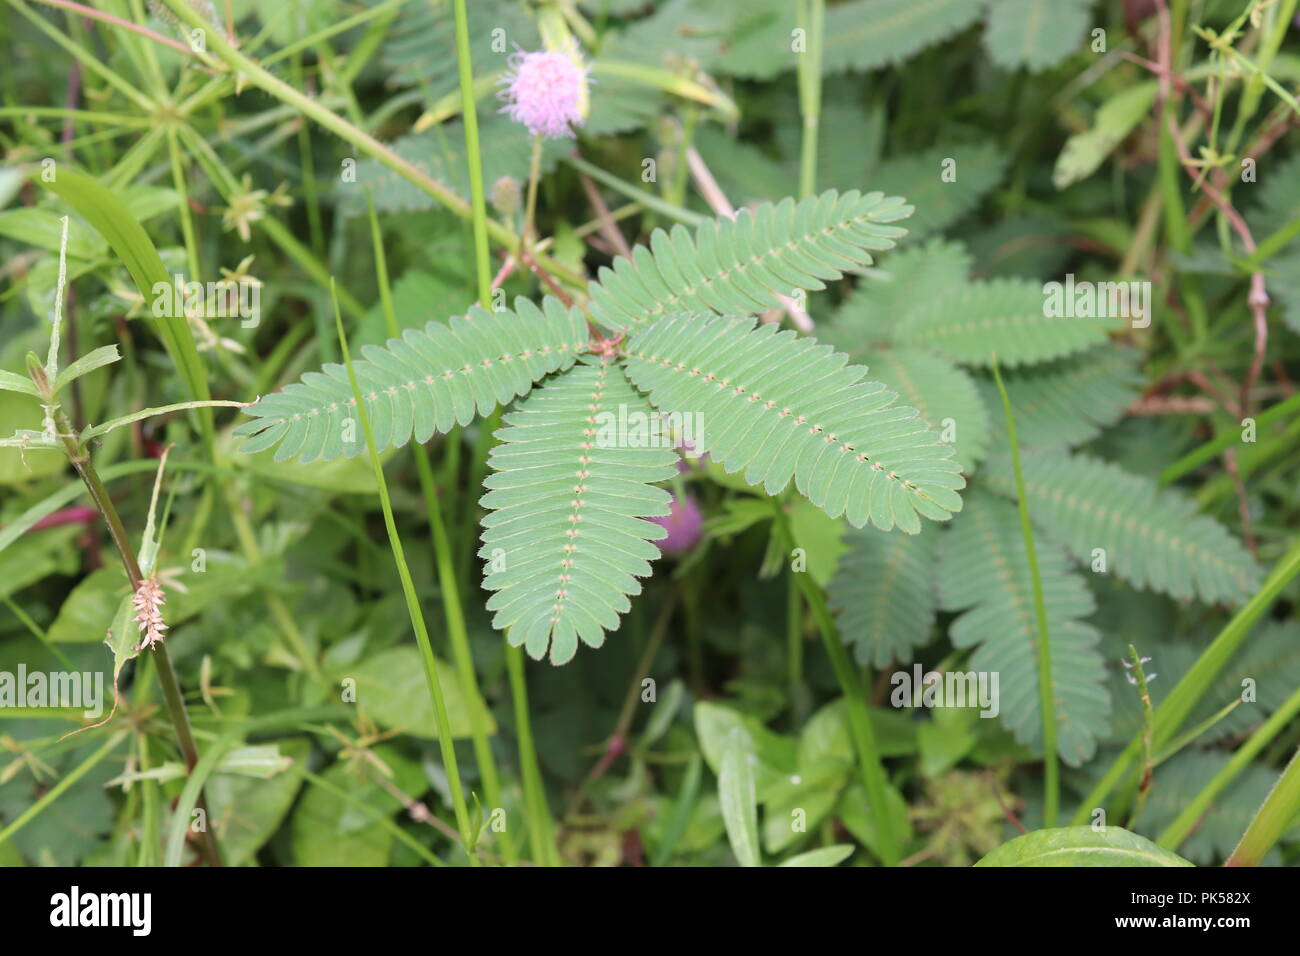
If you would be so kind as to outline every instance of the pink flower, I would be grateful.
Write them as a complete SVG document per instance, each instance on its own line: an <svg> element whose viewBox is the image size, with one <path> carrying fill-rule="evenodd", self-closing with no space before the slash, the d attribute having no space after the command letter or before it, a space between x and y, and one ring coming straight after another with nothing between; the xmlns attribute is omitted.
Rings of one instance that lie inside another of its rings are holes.
<svg viewBox="0 0 1300 956"><path fill-rule="evenodd" d="M702 533L703 516L698 505L689 495L679 500L675 495L670 505L670 512L668 516L648 519L668 530L668 536L657 543L664 554L680 554L690 551L700 540Z"/></svg>
<svg viewBox="0 0 1300 956"><path fill-rule="evenodd" d="M555 138L573 136L572 127L581 125L583 121L582 111L586 96L587 70L576 54L543 51L526 53L520 50L509 58L510 71L501 79L506 88L500 94L507 104L501 111L508 114L514 121L524 124L532 134Z"/></svg>

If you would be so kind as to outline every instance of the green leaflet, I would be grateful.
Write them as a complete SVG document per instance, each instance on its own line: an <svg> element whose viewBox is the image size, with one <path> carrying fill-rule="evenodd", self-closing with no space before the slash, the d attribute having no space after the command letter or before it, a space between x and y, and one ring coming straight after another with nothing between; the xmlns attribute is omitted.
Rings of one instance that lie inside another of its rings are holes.
<svg viewBox="0 0 1300 956"><path fill-rule="evenodd" d="M926 47L948 38L978 19L984 12L987 0L857 0L831 7L826 14L824 52L824 71L829 73L847 69L861 71L901 63Z"/></svg>
<svg viewBox="0 0 1300 956"><path fill-rule="evenodd" d="M945 291L960 290L964 285L973 260L962 243L935 238L922 245L910 245L890 255L882 267L872 270L863 277L835 314L830 330L824 333L827 341L856 358L874 343L886 343L893 340L895 327L905 322L927 298Z"/></svg>
<svg viewBox="0 0 1300 956"><path fill-rule="evenodd" d="M1159 489L1152 480L1085 455L1049 450L1024 453L1023 464L1030 515L1049 537L1064 544L1076 560L1090 564L1097 558L1093 549L1104 549L1107 570L1135 586L1147 588L1181 599L1194 597L1208 603L1241 603L1253 593L1260 581L1260 570L1253 556L1220 524L1211 517L1196 514L1196 503L1175 490ZM1010 461L1003 455L985 464L989 487L1001 494L1014 495Z"/></svg>
<svg viewBox="0 0 1300 956"><path fill-rule="evenodd" d="M945 610L965 612L951 625L950 634L954 647L979 647L967 664L969 671L999 673L1000 719L1024 744L1041 750L1038 686L1037 631L1028 562L1014 506L978 491L967 496L965 511L941 540L938 573L940 606ZM1064 553L1043 542L1036 549L1050 634L1053 690L1057 704L1057 748L1062 760L1075 767L1090 758L1107 729L1110 701L1103 661L1095 648L1100 638L1096 630L1082 620L1094 611L1094 600L1080 575L1072 570Z"/></svg>
<svg viewBox="0 0 1300 956"><path fill-rule="evenodd" d="M970 283L928 298L906 321L895 326L896 343L929 347L961 363L988 365L993 352L1005 368L1062 357L1104 342L1109 331L1119 327L1119 319L1048 315L1042 283L1030 280L999 279Z"/></svg>
<svg viewBox="0 0 1300 956"><path fill-rule="evenodd" d="M1038 830L1019 836L992 851L974 865L984 867L1079 867L1083 866L1130 867L1189 867L1192 863L1140 836L1118 827L1075 826L1062 828Z"/></svg>
<svg viewBox="0 0 1300 956"><path fill-rule="evenodd" d="M962 506L957 492L965 483L949 446L941 442L912 408L894 404L896 396L879 383L863 381L865 368L846 365L847 356L815 341L748 318L700 318L688 315L670 317L635 335L626 346L628 375L661 411L701 416L703 438L696 449L709 452L730 474L744 469L744 481L776 495L794 478L796 489L833 518L843 514L858 528L869 522L886 531L898 526L911 534L920 530L920 516L943 521Z"/></svg>
<svg viewBox="0 0 1300 956"><path fill-rule="evenodd" d="M375 435L377 450L402 446L414 435L416 442L426 442L435 432L443 433L525 393L545 375L570 366L589 341L581 313L548 297L540 309L524 298L515 301L515 311L489 312L477 307L446 325L433 320L423 329L407 329L402 338L389 340L387 347L363 346L363 360L354 363ZM356 403L343 365L327 364L321 372L306 372L301 381L263 398L245 412L254 418L236 428L233 434L251 438L241 450L251 453L278 446L275 461L297 457L304 462L356 456L366 445L348 411Z"/></svg>
<svg viewBox="0 0 1300 956"><path fill-rule="evenodd" d="M985 194L1001 181L1006 165L1005 154L993 142L955 143L912 154L895 156L880 164L872 173L871 184L887 192L905 196L918 210L909 227L915 236L926 235L949 226L971 211Z"/></svg>
<svg viewBox="0 0 1300 956"><path fill-rule="evenodd" d="M1139 397L1143 379L1139 366L1141 356L1137 349L1121 346L1103 345L1073 357L1023 370L1007 377L1006 386L1015 414L1019 442L1028 447L1073 446L1089 441L1120 420L1127 408ZM980 381L980 394L994 408L1000 400L991 379ZM1005 437L995 437L993 446L1006 446ZM1004 435L1003 426L997 425L996 435Z"/></svg>
<svg viewBox="0 0 1300 956"><path fill-rule="evenodd" d="M1158 82L1153 80L1149 82L1127 86L1112 96L1096 110L1091 128L1069 137L1058 158L1053 173L1053 184L1060 191L1090 176L1139 123L1149 115L1158 90Z"/></svg>
<svg viewBox="0 0 1300 956"><path fill-rule="evenodd" d="M1085 50L1086 31L1091 20L1091 0L994 0L990 11L984 36L984 44L992 61L1011 70L1024 66L1035 72L1056 65L1073 54Z"/></svg>
<svg viewBox="0 0 1300 956"><path fill-rule="evenodd" d="M598 648L631 606L626 596L641 593L639 578L648 576L659 551L651 542L666 537L666 530L643 518L669 515L670 494L652 485L674 475L677 453L670 447L650 447L615 425L655 413L629 385L620 368L585 355L581 365L548 382L506 418L488 463L496 471L484 483L490 490L480 501L488 509L479 554L487 563L482 587L495 593L486 606L496 613L492 625L508 632L508 640L538 660L549 650L552 664L564 664L574 656L579 642Z"/></svg>
<svg viewBox="0 0 1300 956"><path fill-rule="evenodd" d="M858 529L844 536L850 550L841 557L835 577L829 587L829 604L839 617L839 630L845 641L854 645L856 658L861 665L883 668L896 661L908 661L915 649L927 643L934 629L937 602L935 572L938 534L931 532L915 536L893 534L887 535Z"/></svg>
<svg viewBox="0 0 1300 956"><path fill-rule="evenodd" d="M896 348L870 352L866 359L871 376L898 394L900 401L916 408L926 422L953 444L956 459L968 475L984 456L988 446L990 427L987 410L976 383L968 373L939 356L918 349ZM993 404L987 407L997 408L996 394Z"/></svg>
<svg viewBox="0 0 1300 956"><path fill-rule="evenodd" d="M636 246L631 260L621 257L599 272L599 282L590 288L592 317L611 330L628 331L669 314L692 312L755 314L778 304L777 296L824 288L823 280L839 279L846 270L872 263L872 252L889 249L906 230L886 224L909 216L913 210L902 198L877 192L867 194L826 192L820 196L761 205L756 211L742 210L735 219L709 220L693 234L678 224L671 233L655 230L648 246Z"/></svg>

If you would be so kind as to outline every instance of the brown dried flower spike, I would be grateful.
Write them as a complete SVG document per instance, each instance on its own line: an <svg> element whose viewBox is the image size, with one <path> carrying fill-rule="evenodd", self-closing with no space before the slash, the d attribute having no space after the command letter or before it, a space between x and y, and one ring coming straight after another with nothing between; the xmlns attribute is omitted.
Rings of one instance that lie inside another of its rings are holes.
<svg viewBox="0 0 1300 956"><path fill-rule="evenodd" d="M143 580L133 595L133 602L136 612L135 620L138 624L139 629L144 635L134 649L138 650L153 646L164 639L164 632L167 628L162 616L161 607L165 602L165 596L161 586L153 577Z"/></svg>

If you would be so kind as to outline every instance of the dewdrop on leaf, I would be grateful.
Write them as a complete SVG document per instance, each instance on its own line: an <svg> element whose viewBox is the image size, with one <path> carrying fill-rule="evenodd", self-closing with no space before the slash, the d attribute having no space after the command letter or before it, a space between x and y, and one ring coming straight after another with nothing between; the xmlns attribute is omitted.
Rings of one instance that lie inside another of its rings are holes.
<svg viewBox="0 0 1300 956"><path fill-rule="evenodd" d="M501 111L526 127L531 134L554 138L573 137L573 127L583 125L587 103L587 69L578 54L548 51L530 52L517 51L509 59L510 71L503 76L501 96L507 104Z"/></svg>

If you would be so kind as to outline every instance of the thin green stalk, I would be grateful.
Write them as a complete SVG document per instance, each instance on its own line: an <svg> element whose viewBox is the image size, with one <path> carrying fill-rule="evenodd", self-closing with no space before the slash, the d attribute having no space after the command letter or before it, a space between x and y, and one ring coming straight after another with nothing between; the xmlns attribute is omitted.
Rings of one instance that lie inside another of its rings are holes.
<svg viewBox="0 0 1300 956"><path fill-rule="evenodd" d="M142 867L153 867L159 864L159 852L161 845L161 819L160 802L161 786L153 780L143 779L140 783L142 798L142 812L140 824L139 851L136 860L136 865ZM148 735L144 734L139 736L138 758L141 771L148 771L152 766Z"/></svg>
<svg viewBox="0 0 1300 956"><path fill-rule="evenodd" d="M1183 809L1178 816L1157 838L1158 844L1175 851L1198 824L1214 800L1254 759L1283 729L1287 728L1300 710L1300 689L1297 689L1235 752L1228 762Z"/></svg>
<svg viewBox="0 0 1300 956"><path fill-rule="evenodd" d="M63 664L66 669L72 671L76 669L69 658L59 649L57 645L50 641L47 634L9 595L1 596L5 604L18 619L41 643L45 648Z"/></svg>
<svg viewBox="0 0 1300 956"><path fill-rule="evenodd" d="M476 677L452 555L427 449L424 445L413 444L412 450L426 507L443 601L444 616L458 678L467 696L473 748L487 799L491 808L503 807L498 772L489 741L489 715ZM390 337L397 338L401 335L395 314L378 217L368 194L370 225L381 302ZM517 857L513 836L506 832L501 853L507 863L516 863Z"/></svg>
<svg viewBox="0 0 1300 956"><path fill-rule="evenodd" d="M30 806L16 817L10 824L0 831L0 844L4 843L53 803L66 791L108 755L126 736L128 731L124 729L113 733L99 749L92 754L76 768L61 779Z"/></svg>
<svg viewBox="0 0 1300 956"><path fill-rule="evenodd" d="M1225 866L1257 866L1300 812L1300 750L1298 750L1247 828L1235 850L1226 862Z"/></svg>
<svg viewBox="0 0 1300 956"><path fill-rule="evenodd" d="M576 156L568 156L564 161L575 169L587 175L592 179L639 203L646 209L660 214L691 227L697 227L708 221L707 217L671 203L655 194L641 189Z"/></svg>
<svg viewBox="0 0 1300 956"><path fill-rule="evenodd" d="M799 61L798 76L799 101L803 122L799 188L801 197L812 195L815 190L821 105L822 57L825 5L823 0L799 0L799 21L805 31L805 51Z"/></svg>
<svg viewBox="0 0 1300 956"><path fill-rule="evenodd" d="M1132 678L1136 683L1142 707L1143 720L1142 729L1142 747L1143 771L1136 804L1129 819L1129 829L1133 828L1134 823L1140 815L1148 795L1154 766L1152 746L1152 738L1154 715L1147 679L1142 664L1143 659L1139 655L1134 645L1130 643L1128 647L1132 674Z"/></svg>
<svg viewBox="0 0 1300 956"><path fill-rule="evenodd" d="M61 437L70 462L85 484L94 503L105 521L123 564L133 592L139 590L143 577L133 546L112 500L93 465L89 451L79 446L73 435L72 428L61 408L55 411L56 428ZM186 707L165 641L157 641L151 646L170 717L188 770L192 773L200 758ZM211 866L221 866L220 852L212 832L208 828L201 839L202 852ZM206 811L205 795L200 788L196 797L196 805ZM43 400L52 404L55 398L45 387Z"/></svg>
<svg viewBox="0 0 1300 956"><path fill-rule="evenodd" d="M314 171L310 127L305 123L299 123L297 133L302 185L305 196L311 248L319 255L325 248L325 242L320 205ZM291 76L296 86L304 88L305 84L301 52L296 52L291 59Z"/></svg>
<svg viewBox="0 0 1300 956"><path fill-rule="evenodd" d="M1173 482L1202 464L1211 460L1235 442L1241 441L1242 435L1241 425L1237 424L1225 430L1206 443L1193 450L1165 468L1158 477L1158 482L1163 485ZM1300 410L1300 392L1254 417L1257 431L1274 422Z"/></svg>
<svg viewBox="0 0 1300 956"><path fill-rule="evenodd" d="M454 0L455 30L463 120L471 199L475 259L480 306L490 309L491 291L491 280L486 219L486 210L478 127L473 85L473 70L470 49L466 0ZM540 147L536 144L534 148L535 158Z"/></svg>
<svg viewBox="0 0 1300 956"><path fill-rule="evenodd" d="M191 827L193 810L200 807L203 838L211 839L214 822L202 805L203 786L227 753L237 742L232 728L210 743L198 764L190 768L189 775L177 800L170 823L163 864L167 867L178 867L182 865L186 831Z"/></svg>
<svg viewBox="0 0 1300 956"><path fill-rule="evenodd" d="M534 136L532 147L526 205L525 217L518 251L520 255L530 250L534 236L534 219L542 150L542 139L541 134Z"/></svg>
<svg viewBox="0 0 1300 956"><path fill-rule="evenodd" d="M1056 827L1059 810L1060 784L1056 740L1056 718L1051 663L1050 641L1043 590L1025 491L1014 416L1008 394L1003 382L995 355L992 368L1003 406L1014 472L1018 509L1034 599L1037 634L1039 700L1042 728L1045 782L1044 827Z"/></svg>
<svg viewBox="0 0 1300 956"><path fill-rule="evenodd" d="M237 50L215 31L208 31L209 51L248 80L284 103L292 105L302 113L381 163L429 195L454 214L463 219L472 219L472 207L445 185L436 180L372 136L278 78ZM538 254L538 264L554 277L579 286L583 285L584 279L568 267ZM163 0L182 21L193 27L204 27L204 20L183 0ZM517 247L518 239L509 229L492 220L486 220L488 235L510 250Z"/></svg>
<svg viewBox="0 0 1300 956"><path fill-rule="evenodd" d="M474 234L477 288L481 305L487 309L491 300L491 276L486 237L486 201L482 181L482 164L478 135L472 61L469 45L465 0L456 0L456 34L462 111L466 134L466 161L469 173ZM516 718L526 806L535 861L539 864L559 863L552 834L552 824L533 742L522 651L507 644L504 649ZM480 487L486 467L487 450L500 419L498 407L483 424L471 469L470 492ZM540 173L541 137L534 139L531 167L528 216L521 242L531 245L532 237L530 233L537 183ZM440 574L455 575L449 551L445 548L439 559ZM465 538L471 542L475 539L470 525ZM473 521L473 507L466 509L468 519ZM472 558L464 564L467 572L474 564ZM538 253L529 247L529 254L537 261ZM546 854L536 853L539 843ZM454 579L449 590L456 592Z"/></svg>
<svg viewBox="0 0 1300 956"><path fill-rule="evenodd" d="M559 854L554 841L553 826L537 759L529 715L527 690L522 649L506 645L505 656L514 705L521 767L529 822L529 841L534 863L539 866L560 866Z"/></svg>
<svg viewBox="0 0 1300 956"><path fill-rule="evenodd" d="M818 586L806 572L791 571L814 617L845 701L850 727L869 806L876 818L880 857L885 866L895 866L901 858L899 831L888 796L888 780L879 753L866 704L866 696L857 672L836 630L833 619ZM779 536L783 552L788 553L795 544L788 518L779 499L773 498L776 532Z"/></svg>
<svg viewBox="0 0 1300 956"><path fill-rule="evenodd" d="M422 657L426 679L433 705L439 743L462 843L471 866L479 866L474 837L464 796L446 704L437 672L437 666L415 588L393 514L390 497L368 415L351 359L337 299L334 299L335 324L341 350L353 392L355 406L365 437L374 473L390 545L400 578L410 620L416 635Z"/></svg>
<svg viewBox="0 0 1300 956"><path fill-rule="evenodd" d="M1274 567L1259 590L1233 617L1156 709L1153 745L1160 752L1173 737L1219 673L1246 638L1256 622L1278 597L1284 588L1300 571L1300 537L1296 537L1287 552ZM1121 753L1107 773L1084 798L1070 821L1071 825L1082 825L1125 776L1142 750L1140 733Z"/></svg>
<svg viewBox="0 0 1300 956"><path fill-rule="evenodd" d="M344 801L367 815L377 824L403 843L427 862L436 867L447 867L446 863L387 816L360 798L354 793L338 786L296 764L291 770L313 785Z"/></svg>

